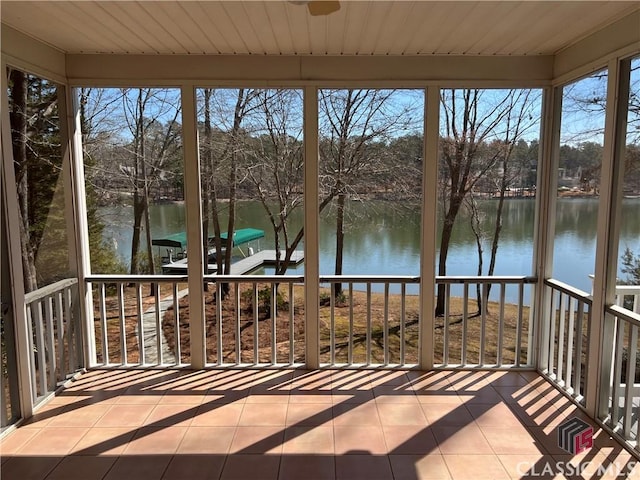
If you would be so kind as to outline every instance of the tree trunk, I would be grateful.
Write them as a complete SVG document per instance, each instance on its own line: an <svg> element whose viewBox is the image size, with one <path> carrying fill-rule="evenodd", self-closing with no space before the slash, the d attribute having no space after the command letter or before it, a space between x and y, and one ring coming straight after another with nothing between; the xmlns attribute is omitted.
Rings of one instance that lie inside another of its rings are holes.
<svg viewBox="0 0 640 480"><path fill-rule="evenodd" d="M476 242L476 246L478 257L477 275L481 277L483 269L483 257L482 234L480 222L480 217L475 200L472 196L467 202L467 204L471 210L471 226ZM481 314L484 303L482 297L482 291L481 284L477 283L476 286L476 298L478 310L478 314Z"/></svg>
<svg viewBox="0 0 640 480"><path fill-rule="evenodd" d="M344 221L345 199L345 193L339 193L337 200L336 227L336 248L335 271L335 275L342 275L344 242ZM343 290L341 282L335 285L335 297L338 298L342 293Z"/></svg>
<svg viewBox="0 0 640 480"><path fill-rule="evenodd" d="M11 89L12 109L10 113L12 130L12 145L16 175L17 192L20 211L20 239L22 255L22 261L25 291L30 292L37 289L37 277L35 265L35 256L31 240L29 214L28 162L27 155L27 100L28 86L26 74L19 70L11 70L12 85Z"/></svg>
<svg viewBox="0 0 640 480"><path fill-rule="evenodd" d="M460 209L462 199L454 196L451 200L450 206L445 216L440 246L439 262L438 267L438 276L446 276L446 261L451 240L455 220ZM445 299L446 291L444 283L437 286L437 298L435 315L440 316L444 315L446 297Z"/></svg>

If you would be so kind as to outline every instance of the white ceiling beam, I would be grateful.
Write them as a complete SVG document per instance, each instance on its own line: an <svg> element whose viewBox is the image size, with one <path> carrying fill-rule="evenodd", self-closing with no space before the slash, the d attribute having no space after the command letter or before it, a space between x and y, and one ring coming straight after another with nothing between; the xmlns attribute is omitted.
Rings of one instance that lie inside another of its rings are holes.
<svg viewBox="0 0 640 480"><path fill-rule="evenodd" d="M640 53L640 10L637 10L629 15L596 32L557 53L554 58L554 85L563 84L585 75L589 74L606 66L609 59L615 57L620 57Z"/></svg>
<svg viewBox="0 0 640 480"><path fill-rule="evenodd" d="M6 25L2 25L1 34L1 50L3 58L7 64L25 71L59 83L64 83L66 80L66 75L65 54L56 49L32 38Z"/></svg>
<svg viewBox="0 0 640 480"><path fill-rule="evenodd" d="M71 85L179 85L185 82L196 84L225 85L229 84L260 85L300 85L314 83L350 85L350 81L362 85L381 85L418 86L436 82L454 86L463 85L494 86L498 87L518 85L523 87L548 85L552 77L553 58L549 56L515 56L511 57L447 56L263 56L238 55L234 56L179 55L67 55L67 75Z"/></svg>

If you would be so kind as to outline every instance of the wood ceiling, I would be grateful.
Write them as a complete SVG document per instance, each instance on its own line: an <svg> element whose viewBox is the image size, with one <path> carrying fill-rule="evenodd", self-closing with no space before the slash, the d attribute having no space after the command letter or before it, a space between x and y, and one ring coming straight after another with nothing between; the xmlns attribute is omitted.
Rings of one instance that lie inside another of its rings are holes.
<svg viewBox="0 0 640 480"><path fill-rule="evenodd" d="M38 2L2 0L1 17L3 23L69 54L98 53L134 54L314 55L511 55L553 55L592 33L640 8L639 2L609 1L524 1L516 2L342 1L340 10L328 16L311 17L305 6L286 1L42 1Z"/></svg>

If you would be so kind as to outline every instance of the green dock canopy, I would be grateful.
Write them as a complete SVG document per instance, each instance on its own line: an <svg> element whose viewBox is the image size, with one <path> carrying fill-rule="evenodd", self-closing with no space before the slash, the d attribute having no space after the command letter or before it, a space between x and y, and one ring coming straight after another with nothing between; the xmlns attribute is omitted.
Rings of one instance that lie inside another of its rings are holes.
<svg viewBox="0 0 640 480"><path fill-rule="evenodd" d="M251 228L242 229L236 230L233 239L233 247L238 246L248 242L262 238L265 236L263 230ZM227 233L221 234L221 238L227 240Z"/></svg>
<svg viewBox="0 0 640 480"><path fill-rule="evenodd" d="M162 246L166 247L186 249L187 241L186 236L186 232L180 232L158 239L152 239L152 245L157 246Z"/></svg>
<svg viewBox="0 0 640 480"><path fill-rule="evenodd" d="M174 234L166 236L162 238L152 240L152 245L176 248L186 249L187 243L186 232L179 232ZM237 229L234 234L233 247L238 246L264 237L265 235L263 230L252 228ZM226 232L220 235L222 239L226 240L228 236ZM209 237L209 244L213 242L214 237Z"/></svg>

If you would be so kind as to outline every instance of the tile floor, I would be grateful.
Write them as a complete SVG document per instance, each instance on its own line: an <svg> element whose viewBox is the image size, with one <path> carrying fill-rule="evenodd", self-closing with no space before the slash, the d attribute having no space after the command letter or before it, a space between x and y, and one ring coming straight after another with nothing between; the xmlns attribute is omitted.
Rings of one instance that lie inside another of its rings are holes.
<svg viewBox="0 0 640 480"><path fill-rule="evenodd" d="M601 429L595 429L594 448L573 457L557 446L557 426L569 417L578 416L590 421L538 374L527 372L439 372L348 370L105 370L88 372L37 412L33 419L0 441L1 480L64 480L245 479L258 480L281 479L408 479L611 478L640 478L634 459Z"/></svg>

